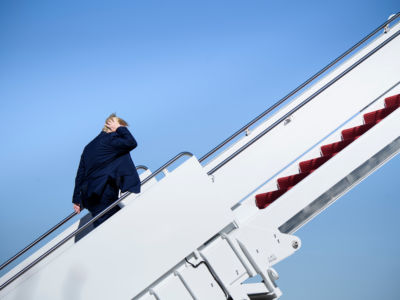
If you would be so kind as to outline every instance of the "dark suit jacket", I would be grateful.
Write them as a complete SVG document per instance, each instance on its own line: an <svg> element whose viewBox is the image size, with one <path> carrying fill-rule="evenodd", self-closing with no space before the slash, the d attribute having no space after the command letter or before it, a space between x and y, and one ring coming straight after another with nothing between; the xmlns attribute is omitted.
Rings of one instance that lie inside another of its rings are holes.
<svg viewBox="0 0 400 300"><path fill-rule="evenodd" d="M121 126L114 132L110 133L102 132L84 148L77 173L75 183L75 187L72 202L85 207L86 200L94 195L101 195L107 182L111 179L114 180L122 192L129 191L135 193L140 193L140 180L135 166L130 156L129 152L137 147L137 142L126 127Z"/></svg>

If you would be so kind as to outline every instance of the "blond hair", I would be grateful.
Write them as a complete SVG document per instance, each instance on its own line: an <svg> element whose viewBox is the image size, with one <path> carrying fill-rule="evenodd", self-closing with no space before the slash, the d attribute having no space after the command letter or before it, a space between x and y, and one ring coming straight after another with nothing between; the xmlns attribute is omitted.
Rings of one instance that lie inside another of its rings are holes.
<svg viewBox="0 0 400 300"><path fill-rule="evenodd" d="M109 121L109 120L116 119L121 126L128 126L128 123L124 120L121 118L116 116L116 113L112 113L105 121L105 124ZM103 129L101 130L105 132L110 132L110 130L106 127L108 126L104 125Z"/></svg>

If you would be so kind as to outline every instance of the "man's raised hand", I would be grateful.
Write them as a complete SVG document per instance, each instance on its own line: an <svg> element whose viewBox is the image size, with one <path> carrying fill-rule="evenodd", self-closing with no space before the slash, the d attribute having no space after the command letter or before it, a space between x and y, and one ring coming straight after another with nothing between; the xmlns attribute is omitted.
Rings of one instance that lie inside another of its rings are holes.
<svg viewBox="0 0 400 300"><path fill-rule="evenodd" d="M115 132L117 129L118 128L121 126L116 118L111 118L113 119L108 120L105 125L111 132Z"/></svg>

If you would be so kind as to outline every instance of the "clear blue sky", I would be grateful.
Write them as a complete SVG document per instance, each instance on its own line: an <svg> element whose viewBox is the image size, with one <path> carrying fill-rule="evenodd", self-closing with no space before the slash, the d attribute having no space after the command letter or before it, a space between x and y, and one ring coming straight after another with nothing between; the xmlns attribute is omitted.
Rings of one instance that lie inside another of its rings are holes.
<svg viewBox="0 0 400 300"><path fill-rule="evenodd" d="M72 212L71 198L77 166L82 149L100 130L107 115L114 111L129 121L140 146L132 154L135 162L155 169L179 152L187 149L199 157L328 63L399 10L398 1L385 0L361 1L243 1L233 0L209 1L17 1L5 0L0 2L0 106L2 130L0 153L1 178L0 243L0 262L5 260L50 227ZM396 221L400 208L397 189L400 160L398 156L297 233L304 243L301 251L276 267L282 276L278 283L286 295L281 299L364 299L398 299L400 241L397 237Z"/></svg>

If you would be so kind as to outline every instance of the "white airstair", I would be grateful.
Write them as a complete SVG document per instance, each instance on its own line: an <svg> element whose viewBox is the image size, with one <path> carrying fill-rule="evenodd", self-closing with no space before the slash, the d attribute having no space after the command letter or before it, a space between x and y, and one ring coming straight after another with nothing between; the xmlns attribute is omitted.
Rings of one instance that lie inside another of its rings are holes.
<svg viewBox="0 0 400 300"><path fill-rule="evenodd" d="M334 61L217 147L199 159L188 152L182 152L153 173L146 169L141 175L142 194L125 194L113 205L123 204L124 208L96 229L90 232L92 221L86 217L72 225L0 278L0 299L154 299L163 300L206 299L276 299L283 295L276 283L279 274L272 267L301 248L301 242L294 232L400 152L400 86L400 24L394 21L400 16L399 12ZM181 157L189 157L173 170L166 170ZM263 280L258 283L243 283L248 279L257 275ZM22 254L24 250L0 267L4 268ZM49 231L53 231L71 218L73 214ZM156 176L162 173L166 176L157 181Z"/></svg>

